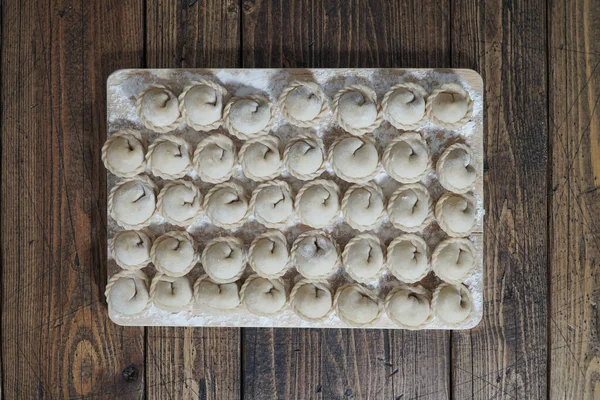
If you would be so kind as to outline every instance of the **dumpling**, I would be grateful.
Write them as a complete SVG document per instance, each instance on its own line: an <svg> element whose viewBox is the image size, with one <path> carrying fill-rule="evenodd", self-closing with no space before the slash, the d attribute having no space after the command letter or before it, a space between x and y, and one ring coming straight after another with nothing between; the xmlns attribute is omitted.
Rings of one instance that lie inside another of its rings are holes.
<svg viewBox="0 0 600 400"><path fill-rule="evenodd" d="M232 140L223 134L217 133L207 137L199 142L194 153L193 160L194 169L202 181L210 183L220 183L229 180L234 171L237 160L237 152L236 147Z"/></svg>
<svg viewBox="0 0 600 400"><path fill-rule="evenodd" d="M327 318L331 313L333 309L333 296L329 284L325 281L311 281L306 279L302 279L295 284L290 296L291 306L294 313L304 320L314 322L320 322Z"/></svg>
<svg viewBox="0 0 600 400"><path fill-rule="evenodd" d="M361 327L375 322L381 315L383 308L381 302L375 295L365 288L357 284L346 284L339 288L336 293L334 299L334 305L336 309L337 316L345 323L350 326Z"/></svg>
<svg viewBox="0 0 600 400"><path fill-rule="evenodd" d="M258 222L267 227L272 228L280 227L287 224L294 215L294 202L289 184L284 181L270 181L263 184L258 185L253 192L250 203L250 207L254 217Z"/></svg>
<svg viewBox="0 0 600 400"><path fill-rule="evenodd" d="M422 328L430 322L432 318L431 301L431 295L427 290L420 286L414 286L400 285L392 289L386 297L385 304L386 315L397 325L403 328L413 330Z"/></svg>
<svg viewBox="0 0 600 400"><path fill-rule="evenodd" d="M468 288L461 284L456 285L446 284L440 284L433 294L432 307L436 316L441 322L451 326L455 326L459 325L468 319L473 311L473 301L471 293Z"/></svg>
<svg viewBox="0 0 600 400"><path fill-rule="evenodd" d="M198 131L209 131L217 128L222 124L223 108L223 98L227 93L226 89L214 82L200 79L185 88L179 97L180 109L182 116L189 126Z"/></svg>
<svg viewBox="0 0 600 400"><path fill-rule="evenodd" d="M167 183L159 193L157 207L161 215L171 224L184 227L190 224L199 217L202 211L202 195L198 188L192 182L183 180L178 180Z"/></svg>
<svg viewBox="0 0 600 400"><path fill-rule="evenodd" d="M387 211L390 221L395 227L406 232L414 232L421 231L429 225L433 218L432 205L430 195L427 189L423 184L416 183L401 186L394 191L388 202Z"/></svg>
<svg viewBox="0 0 600 400"><path fill-rule="evenodd" d="M332 181L319 179L307 183L300 189L296 197L295 204L295 208L302 223L315 228L323 228L328 226L333 221L339 217L340 210L339 197L339 187Z"/></svg>
<svg viewBox="0 0 600 400"><path fill-rule="evenodd" d="M328 277L335 273L341 261L339 249L337 244L333 238L327 233L323 231L309 231L299 235L294 242L291 251L293 263L299 273L306 278L311 279L323 279Z"/></svg>
<svg viewBox="0 0 600 400"><path fill-rule="evenodd" d="M226 182L214 186L206 195L204 201L204 209L206 214L214 225L226 229L230 229L242 225L247 219L249 207L247 195L243 187L236 183L230 182Z"/></svg>
<svg viewBox="0 0 600 400"><path fill-rule="evenodd" d="M105 294L109 310L120 314L129 315L134 315L142 313L147 309L149 302L149 280L146 274L140 270L132 271L124 270L110 277L106 287Z"/></svg>
<svg viewBox="0 0 600 400"><path fill-rule="evenodd" d="M160 309L173 312L180 311L188 307L191 303L193 299L193 291L191 283L187 276L176 277L172 277L162 274L157 274L153 279L150 291L150 297L152 298L154 305Z"/></svg>
<svg viewBox="0 0 600 400"><path fill-rule="evenodd" d="M295 81L283 90L279 98L278 103L282 114L287 121L292 124L301 127L312 127L322 120L328 111L327 100L322 90L319 85L313 82L303 82Z"/></svg>
<svg viewBox="0 0 600 400"><path fill-rule="evenodd" d="M160 133L165 133L177 129L183 122L179 108L179 102L177 96L169 89L162 85L153 85L140 94L136 103L137 113L144 126L153 131Z"/></svg>
<svg viewBox="0 0 600 400"><path fill-rule="evenodd" d="M210 277L213 282L220 283L229 283L234 282L242 276L246 265L246 257L243 242L240 238L232 237L219 237L210 241L203 250L201 260L205 273Z"/></svg>
<svg viewBox="0 0 600 400"><path fill-rule="evenodd" d="M236 283L227 283L221 284L213 282L207 275L201 275L196 281L194 285L194 297L197 305L202 309L206 307L217 310L230 310L236 308L240 303L240 298L238 284Z"/></svg>
<svg viewBox="0 0 600 400"><path fill-rule="evenodd" d="M325 169L325 161L326 157L323 143L321 139L315 136L307 135L300 135L287 143L284 153L284 163L289 173L296 178L302 180L310 180L315 178L322 174Z"/></svg>
<svg viewBox="0 0 600 400"><path fill-rule="evenodd" d="M259 235L253 240L249 249L248 261L252 269L260 276L268 278L277 278L282 276L287 272L290 259L287 240L283 234L279 231L271 230Z"/></svg>
<svg viewBox="0 0 600 400"><path fill-rule="evenodd" d="M346 131L354 135L359 136L374 131L382 122L382 116L381 109L377 101L377 95L373 89L360 85L354 85L342 89L336 94L333 100L334 110L334 114L339 125Z"/></svg>
<svg viewBox="0 0 600 400"><path fill-rule="evenodd" d="M383 194L381 188L371 181L363 185L356 184L350 187L344 195L341 206L343 216L345 220L351 227L360 231L370 230L377 226L384 216L384 203Z"/></svg>
<svg viewBox="0 0 600 400"><path fill-rule="evenodd" d="M403 234L394 239L389 245L387 251L387 264L390 271L399 281L410 283L417 282L424 278L430 270L429 257L429 250L425 241L419 236L412 234Z"/></svg>
<svg viewBox="0 0 600 400"><path fill-rule="evenodd" d="M146 165L145 154L146 156L146 142L138 131L130 129L124 129L116 132L109 136L102 148L102 160L106 168L115 175L121 177L132 177L145 171Z"/></svg>
<svg viewBox="0 0 600 400"><path fill-rule="evenodd" d="M383 115L394 127L405 130L418 128L423 122L425 118L425 113L427 92L421 85L410 82L396 84L387 92L382 101Z"/></svg>
<svg viewBox="0 0 600 400"><path fill-rule="evenodd" d="M152 239L149 235L142 231L126 230L124 231L118 231L110 242L110 248L111 254L116 263L123 269L134 270L144 268L150 261L150 251L152 244Z"/></svg>
<svg viewBox="0 0 600 400"><path fill-rule="evenodd" d="M196 244L191 235L185 231L170 231L160 236L155 240L151 250L151 259L156 269L161 273L174 277L178 277L186 275L195 265L197 261Z"/></svg>
<svg viewBox="0 0 600 400"><path fill-rule="evenodd" d="M191 166L191 159L189 146L185 140L179 136L167 135L160 135L149 147L146 157L148 167L153 175L157 176L164 179L179 179L186 175Z"/></svg>
<svg viewBox="0 0 600 400"><path fill-rule="evenodd" d="M427 144L420 134L415 132L408 132L403 134L389 143L384 152L383 159L383 165L386 171L392 178L401 183L414 183L419 181L429 174L432 168L431 163L431 158Z"/></svg>
<svg viewBox="0 0 600 400"><path fill-rule="evenodd" d="M120 182L113 187L108 198L108 208L111 216L116 221L118 225L126 229L137 229L149 225L156 209L156 197L157 187L151 179L146 176L139 176L135 178L130 178Z"/></svg>
<svg viewBox="0 0 600 400"><path fill-rule="evenodd" d="M276 177L280 174L283 167L283 162L281 152L282 145L278 137L270 135L250 139L244 143L240 150L239 156L241 166L245 176L255 181L264 181L272 179Z"/></svg>
<svg viewBox="0 0 600 400"><path fill-rule="evenodd" d="M225 125L229 133L241 140L246 140L250 138L267 134L273 122L272 107L267 97L260 95L251 95L246 97L235 97L231 99L224 109L224 119Z"/></svg>
<svg viewBox="0 0 600 400"><path fill-rule="evenodd" d="M366 233L355 236L347 243L342 254L342 262L347 273L351 277L356 281L360 283L366 283L380 276L384 269L384 255L382 246L378 236Z"/></svg>
<svg viewBox="0 0 600 400"><path fill-rule="evenodd" d="M473 106L472 101L467 91L458 84L448 83L433 91L427 100L426 111L429 117L435 124L448 129L458 128L464 125L470 120L473 110Z"/></svg>
<svg viewBox="0 0 600 400"><path fill-rule="evenodd" d="M357 183L364 183L374 178L379 173L379 156L375 144L375 140L369 136L356 137L345 135L338 138L333 144L330 150L329 161L336 175L345 181Z"/></svg>
<svg viewBox="0 0 600 400"><path fill-rule="evenodd" d="M444 188L452 192L459 193L466 193L472 188L478 176L478 167L476 158L471 148L463 144L458 143L449 147L443 152L438 161L436 168L440 183Z"/></svg>
<svg viewBox="0 0 600 400"><path fill-rule="evenodd" d="M250 313L261 316L268 316L276 314L282 311L285 307L287 303L287 295L285 286L282 279L273 279L263 278L257 275L253 275L247 278L241 290L241 300Z"/></svg>
<svg viewBox="0 0 600 400"><path fill-rule="evenodd" d="M436 275L441 279L449 283L458 284L462 282L473 273L476 265L477 252L473 244L469 239L463 238L450 238L438 244L432 256L432 268Z"/></svg>
<svg viewBox="0 0 600 400"><path fill-rule="evenodd" d="M436 204L435 211L435 215L439 225L450 237L464 237L469 235L475 227L477 216L477 208L475 199L472 195L465 194L444 193L440 198Z"/></svg>

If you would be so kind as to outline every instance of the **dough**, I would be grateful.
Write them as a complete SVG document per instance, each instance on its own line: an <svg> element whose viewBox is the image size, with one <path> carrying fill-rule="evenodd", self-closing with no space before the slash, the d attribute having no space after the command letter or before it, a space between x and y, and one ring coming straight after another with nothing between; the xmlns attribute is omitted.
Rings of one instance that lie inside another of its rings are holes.
<svg viewBox="0 0 600 400"><path fill-rule="evenodd" d="M255 181L264 181L272 179L278 176L281 172L283 165L281 150L281 143L278 137L269 135L250 139L244 143L240 150L239 156L241 166L245 176Z"/></svg>
<svg viewBox="0 0 600 400"><path fill-rule="evenodd" d="M400 327L413 330L421 328L430 322L432 316L431 307L430 296L429 292L420 286L414 286L400 285L391 290L387 296L385 302L385 309L387 314L392 321Z"/></svg>
<svg viewBox="0 0 600 400"><path fill-rule="evenodd" d="M371 181L363 185L356 184L350 187L346 192L343 198L341 208L345 220L351 227L360 231L370 230L377 226L382 219L384 214L384 203L383 194L381 188Z"/></svg>
<svg viewBox="0 0 600 400"><path fill-rule="evenodd" d="M463 144L454 144L446 149L439 158L436 169L441 185L448 190L457 193L466 193L472 188L478 176L478 168L475 156L471 148Z"/></svg>
<svg viewBox="0 0 600 400"><path fill-rule="evenodd" d="M377 102L377 95L372 89L361 85L354 85L342 89L336 94L333 100L334 106L334 114L339 124L345 131L358 136L371 132L379 126L382 120L381 110Z"/></svg>
<svg viewBox="0 0 600 400"><path fill-rule="evenodd" d="M441 284L434 292L432 303L432 307L436 316L441 322L451 326L456 326L467 320L473 311L473 298L468 288L461 284L457 285Z"/></svg>
<svg viewBox="0 0 600 400"><path fill-rule="evenodd" d="M358 327L367 325L372 323L378 319L382 311L382 305L379 299L365 288L357 284L346 284L339 288L334 299L334 303L338 317L345 323L350 326Z"/></svg>
<svg viewBox="0 0 600 400"><path fill-rule="evenodd" d="M263 184L258 185L254 191L250 203L250 207L256 220L260 223L269 228L275 228L285 225L290 221L294 214L294 202L289 184L284 181L270 181Z"/></svg>
<svg viewBox="0 0 600 400"><path fill-rule="evenodd" d="M438 244L432 256L432 268L436 275L441 279L449 283L458 284L465 280L475 270L476 262L477 252L473 244L469 239L463 238L450 238Z"/></svg>
<svg viewBox="0 0 600 400"><path fill-rule="evenodd" d="M414 83L409 82L398 84L392 87L385 95L382 102L383 113L386 119L395 127L399 129L414 129L419 127L423 122L425 115L426 101L427 93L421 85Z"/></svg>
<svg viewBox="0 0 600 400"><path fill-rule="evenodd" d="M258 275L268 278L277 278L283 275L287 272L290 259L287 240L283 234L279 231L271 230L257 236L252 242L249 251L248 259L251 267Z"/></svg>
<svg viewBox="0 0 600 400"><path fill-rule="evenodd" d="M467 92L458 84L451 83L444 84L439 88L433 91L429 97L427 103L427 112L432 122L440 126L451 129L460 127L464 125L468 122L472 115L473 108L472 101Z"/></svg>
<svg viewBox="0 0 600 400"><path fill-rule="evenodd" d="M312 281L306 279L302 279L296 283L290 295L291 301L291 306L294 313L304 320L314 322L322 321L329 316L333 309L333 296L329 285L325 280L324 282Z"/></svg>
<svg viewBox="0 0 600 400"><path fill-rule="evenodd" d="M429 174L431 170L431 159L428 147L425 141L419 133L413 132L407 132L390 142L386 148L383 157L383 165L386 171L392 178L401 183L414 183L419 181Z"/></svg>
<svg viewBox="0 0 600 400"><path fill-rule="evenodd" d="M295 208L302 223L315 228L323 228L329 226L333 221L339 217L340 208L339 201L339 187L332 181L318 179L307 183L301 188L296 197L295 204Z"/></svg>
<svg viewBox="0 0 600 400"><path fill-rule="evenodd" d="M236 283L230 283L220 284L213 282L207 275L203 275L197 279L194 285L194 297L197 304L202 308L206 307L218 310L230 310L236 308L240 303L240 298L238 286Z"/></svg>
<svg viewBox="0 0 600 400"><path fill-rule="evenodd" d="M210 241L203 250L201 259L202 265L206 273L214 283L229 283L234 282L242 276L246 265L246 256L244 250L243 242L240 238L232 237L219 237Z"/></svg>
<svg viewBox="0 0 600 400"><path fill-rule="evenodd" d="M380 276L383 271L384 265L384 255L381 243L377 236L367 233L363 233L352 238L345 247L342 256L342 262L348 275L356 281L360 283L367 283Z"/></svg>
<svg viewBox="0 0 600 400"><path fill-rule="evenodd" d="M256 274L248 277L241 290L241 294L242 302L247 308L250 313L262 316L268 316L276 314L283 310L287 303L287 297L285 285L282 279L269 279L260 277Z"/></svg>
<svg viewBox="0 0 600 400"><path fill-rule="evenodd" d="M256 136L267 135L272 123L272 109L271 105L266 97L261 95L252 95L245 97L235 97L231 99L224 109L224 115L225 125L229 132L241 140L245 140Z"/></svg>
<svg viewBox="0 0 600 400"><path fill-rule="evenodd" d="M319 85L313 82L303 82L295 81L283 90L278 102L282 114L287 121L292 124L301 127L312 127L322 120L328 110L326 97Z"/></svg>
<svg viewBox="0 0 600 400"><path fill-rule="evenodd" d="M193 297L192 284L187 276L177 277L172 277L165 275L159 274L154 277L151 287L150 295L156 307L163 310L175 312L180 311L188 307L192 301Z"/></svg>
<svg viewBox="0 0 600 400"><path fill-rule="evenodd" d="M146 176L138 176L140 177L127 179L116 184L111 191L108 200L108 208L111 216L116 221L118 225L126 229L137 229L149 225L156 209L156 196L157 186Z"/></svg>
<svg viewBox="0 0 600 400"><path fill-rule="evenodd" d="M157 207L161 215L171 224L184 227L191 224L201 215L202 195L198 188L191 181L178 180L167 183L159 193Z"/></svg>
<svg viewBox="0 0 600 400"><path fill-rule="evenodd" d="M143 124L149 129L159 133L164 133L175 130L182 122L179 106L178 98L166 87L162 85L153 85L139 95L136 105L138 116Z"/></svg>
<svg viewBox="0 0 600 400"><path fill-rule="evenodd" d="M238 184L231 182L226 182L214 186L206 195L204 201L204 208L205 212L213 224L225 229L230 229L241 225L246 221L249 207L247 196L243 187Z"/></svg>
<svg viewBox="0 0 600 400"><path fill-rule="evenodd" d="M222 124L223 106L223 97L228 93L225 89L217 83L200 79L185 88L179 97L180 107L181 114L189 126L196 130L203 131L209 131L217 128Z"/></svg>
<svg viewBox="0 0 600 400"><path fill-rule="evenodd" d="M233 173L237 160L237 152L236 147L232 140L223 134L216 133L203 139L197 146L193 158L193 165L200 179L205 182L212 183L220 183L229 180Z"/></svg>
<svg viewBox="0 0 600 400"><path fill-rule="evenodd" d="M427 227L433 218L431 198L427 189L423 184L416 183L401 186L395 190L389 200L387 208L388 215L391 223L397 228L407 232L415 232L420 231Z"/></svg>
<svg viewBox="0 0 600 400"><path fill-rule="evenodd" d="M146 146L145 141L138 131L130 129L124 129L116 132L109 136L102 148L102 160L105 166L110 172L119 177L132 177L141 173L145 170L146 164L145 156L146 154Z"/></svg>
<svg viewBox="0 0 600 400"><path fill-rule="evenodd" d="M111 311L121 314L130 315L140 314L146 310L149 302L149 295L148 288L149 280L145 273L138 271L122 271L112 276L107 283L105 294L108 306Z"/></svg>
<svg viewBox="0 0 600 400"><path fill-rule="evenodd" d="M143 231L126 230L117 232L110 243L111 254L116 263L123 269L134 270L144 268L150 261L150 251L152 244L152 238Z"/></svg>
<svg viewBox="0 0 600 400"><path fill-rule="evenodd" d="M464 237L469 235L475 229L477 208L475 199L473 196L466 194L461 195L452 193L445 193L438 201L435 208L435 215L439 225L450 237Z"/></svg>
<svg viewBox="0 0 600 400"><path fill-rule="evenodd" d="M425 241L420 237L414 234L403 234L394 239L388 246L387 255L387 264L390 271L399 281L410 283L417 282L424 278L430 270L429 259L429 250Z"/></svg>
<svg viewBox="0 0 600 400"><path fill-rule="evenodd" d="M322 279L331 276L337 269L341 261L338 245L327 232L314 230L300 234L293 243L291 254L292 254L292 261L299 273L306 278L311 279Z"/></svg>
<svg viewBox="0 0 600 400"><path fill-rule="evenodd" d="M375 144L375 140L370 136L355 137L347 135L340 137L334 142L330 151L329 159L332 167L337 176L346 181L357 183L363 183L368 181L375 177L379 171L379 156Z"/></svg>
<svg viewBox="0 0 600 400"><path fill-rule="evenodd" d="M168 180L181 178L186 175L191 166L190 150L186 141L182 138L178 136L168 135L160 135L150 146L146 158L148 167L153 175Z"/></svg>
<svg viewBox="0 0 600 400"><path fill-rule="evenodd" d="M197 261L196 244L190 234L184 231L170 231L160 236L155 240L151 250L151 259L156 269L161 273L174 277L179 277L187 274L195 265Z"/></svg>
<svg viewBox="0 0 600 400"><path fill-rule="evenodd" d="M325 169L325 152L323 143L321 139L315 136L307 135L301 135L287 143L284 153L284 162L287 169L290 174L300 180L309 180L318 177Z"/></svg>

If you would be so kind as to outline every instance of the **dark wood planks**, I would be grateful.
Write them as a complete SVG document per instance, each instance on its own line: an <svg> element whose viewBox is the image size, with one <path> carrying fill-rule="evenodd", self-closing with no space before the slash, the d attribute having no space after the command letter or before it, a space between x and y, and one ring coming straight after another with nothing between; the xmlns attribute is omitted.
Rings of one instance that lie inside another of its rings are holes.
<svg viewBox="0 0 600 400"><path fill-rule="evenodd" d="M598 309L600 302L600 234L598 230L600 209L600 27L597 22L600 15L598 4L592 1L574 2L551 1L549 5L549 63L551 167L550 216L550 295L549 326L551 358L550 369L550 399L600 399L600 315Z"/></svg>
<svg viewBox="0 0 600 400"><path fill-rule="evenodd" d="M112 70L124 67L141 66L143 33L141 14L143 1L80 2L62 1L40 2L9 1L2 3L2 66L1 111L2 147L2 347L3 395L7 398L105 397L138 398L143 396L144 357L143 329L117 327L108 318L103 294L106 276L106 206L105 171L100 160L100 149L105 137L105 79Z"/></svg>
<svg viewBox="0 0 600 400"><path fill-rule="evenodd" d="M477 69L483 76L486 94L485 115L487 173L485 177L485 309L483 319L479 327L469 332L454 332L452 345L453 393L455 399L524 398L545 398L547 391L547 233L547 160L548 126L547 117L546 18L544 0L531 2L454 0L452 4L452 66Z"/></svg>

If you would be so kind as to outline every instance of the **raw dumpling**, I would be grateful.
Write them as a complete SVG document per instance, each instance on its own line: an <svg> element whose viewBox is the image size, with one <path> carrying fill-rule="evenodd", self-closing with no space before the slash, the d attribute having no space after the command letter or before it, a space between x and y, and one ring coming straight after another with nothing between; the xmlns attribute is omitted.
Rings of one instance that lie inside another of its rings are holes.
<svg viewBox="0 0 600 400"><path fill-rule="evenodd" d="M179 136L167 135L162 135L155 140L149 147L146 157L148 167L153 175L157 176L164 179L176 179L181 178L186 175L191 166L190 150L186 141Z"/></svg>
<svg viewBox="0 0 600 400"><path fill-rule="evenodd" d="M299 273L306 278L311 279L322 279L331 276L337 269L341 260L338 245L329 234L323 231L309 231L299 235L296 239L293 244L291 253L292 261Z"/></svg>
<svg viewBox="0 0 600 400"><path fill-rule="evenodd" d="M277 278L283 275L287 272L290 259L287 240L281 232L272 230L259 235L253 240L249 249L248 261L252 269L260 276L268 278Z"/></svg>
<svg viewBox="0 0 600 400"><path fill-rule="evenodd" d="M450 237L463 237L467 236L472 232L476 225L477 209L475 198L473 196L466 194L461 195L452 193L445 193L438 201L435 208L435 215L439 225Z"/></svg>
<svg viewBox="0 0 600 400"><path fill-rule="evenodd" d="M427 101L427 113L432 122L442 127L450 129L461 127L469 121L472 115L473 109L472 101L468 93L460 85L452 83L448 83L433 91Z"/></svg>
<svg viewBox="0 0 600 400"><path fill-rule="evenodd" d="M131 129L124 129L116 132L109 136L102 148L102 160L106 168L115 175L121 177L132 177L141 173L145 170L146 164L145 156L146 154L146 146L145 141L139 132Z"/></svg>
<svg viewBox="0 0 600 400"><path fill-rule="evenodd" d="M387 92L382 101L383 115L394 127L405 130L418 128L423 122L425 115L426 101L427 93L421 85L414 83L409 82L398 84L394 86Z"/></svg>
<svg viewBox="0 0 600 400"><path fill-rule="evenodd" d="M379 171L379 156L375 144L375 140L369 136L356 137L345 135L338 138L332 145L330 151L329 160L332 167L337 176L346 181L357 183L363 183L368 181L375 177Z"/></svg>
<svg viewBox="0 0 600 400"><path fill-rule="evenodd" d="M425 141L419 133L413 132L407 132L390 142L386 148L383 157L383 165L386 171L392 178L401 183L415 183L426 177L431 170L431 159L428 147Z"/></svg>
<svg viewBox="0 0 600 400"><path fill-rule="evenodd" d="M319 179L307 183L301 188L296 197L295 204L295 208L302 223L315 228L320 228L327 227L333 221L339 217L340 208L339 199L339 187L332 181Z"/></svg>
<svg viewBox="0 0 600 400"><path fill-rule="evenodd" d="M333 309L333 296L329 284L325 281L311 281L306 279L302 279L295 284L290 296L292 310L301 318L308 321L315 322L322 321L329 316Z"/></svg>
<svg viewBox="0 0 600 400"><path fill-rule="evenodd" d="M226 182L214 186L206 195L204 201L204 209L206 214L213 224L225 229L230 229L241 225L246 221L249 207L247 196L243 187L238 184L231 182Z"/></svg>
<svg viewBox="0 0 600 400"><path fill-rule="evenodd" d="M271 279L259 277L258 275L253 275L247 278L241 290L241 300L251 314L263 316L268 316L276 314L283 310L287 303L287 295L285 286L282 279Z"/></svg>
<svg viewBox="0 0 600 400"><path fill-rule="evenodd" d="M159 193L157 207L160 214L171 224L184 227L191 224L195 219L199 217L202 211L202 195L198 188L192 182L181 180L171 182L167 183Z"/></svg>
<svg viewBox="0 0 600 400"><path fill-rule="evenodd" d="M377 95L373 89L360 85L354 85L342 89L336 94L333 100L334 108L334 114L339 125L346 131L354 135L360 136L373 131L381 124L382 120L381 108L377 102Z"/></svg>
<svg viewBox="0 0 600 400"><path fill-rule="evenodd" d="M193 297L193 292L191 282L187 276L177 277L172 277L162 274L158 274L153 279L150 290L150 296L155 306L162 310L175 312L180 311L188 307L192 301Z"/></svg>
<svg viewBox="0 0 600 400"><path fill-rule="evenodd" d="M403 282L411 283L419 281L425 277L430 270L429 257L429 250L425 241L419 236L412 234L404 234L394 239L389 245L387 252L387 264L390 271L396 278Z"/></svg>
<svg viewBox="0 0 600 400"><path fill-rule="evenodd" d="M443 152L438 161L436 169L441 185L446 189L452 192L459 193L466 193L472 188L478 176L478 168L475 156L470 147L458 143L449 147Z"/></svg>
<svg viewBox="0 0 600 400"><path fill-rule="evenodd" d="M441 284L435 291L433 295L432 306L436 316L442 322L451 326L456 326L467 320L473 311L473 301L472 296L468 288L461 284L457 285L445 284Z"/></svg>
<svg viewBox="0 0 600 400"><path fill-rule="evenodd" d="M187 274L195 265L197 261L196 244L190 234L184 231L170 231L160 236L155 240L151 250L151 258L154 265L157 270L162 273L174 277L179 277Z"/></svg>
<svg viewBox="0 0 600 400"><path fill-rule="evenodd" d="M246 141L240 150L239 156L241 166L245 176L255 181L264 181L272 179L278 176L281 172L283 165L281 151L282 145L278 137L270 135L254 138Z"/></svg>
<svg viewBox="0 0 600 400"><path fill-rule="evenodd" d="M401 186L395 190L389 200L387 208L388 215L391 223L397 228L407 232L417 232L427 227L433 218L432 205L430 195L427 189L423 184L416 183Z"/></svg>
<svg viewBox="0 0 600 400"><path fill-rule="evenodd" d="M143 231L126 230L117 232L110 243L110 248L112 256L115 261L122 269L135 270L143 268L150 262L150 251L152 244L152 238Z"/></svg>
<svg viewBox="0 0 600 400"><path fill-rule="evenodd" d="M252 195L250 203L250 208L256 220L263 225L269 228L275 228L285 225L290 221L294 214L294 202L289 184L284 181L269 181L256 187Z"/></svg>
<svg viewBox="0 0 600 400"><path fill-rule="evenodd" d="M449 283L458 284L464 281L475 269L476 263L477 252L473 244L469 239L463 238L450 238L438 244L432 256L432 266L433 270L439 278Z"/></svg>
<svg viewBox="0 0 600 400"><path fill-rule="evenodd" d="M323 143L321 139L315 136L305 135L301 135L287 143L284 153L284 162L287 169L290 174L300 180L309 180L318 177L325 169L325 151Z"/></svg>
<svg viewBox="0 0 600 400"><path fill-rule="evenodd" d="M219 237L210 241L203 250L201 260L203 268L212 281L218 283L229 283L234 282L242 276L246 265L246 257L242 240L235 237Z"/></svg>
<svg viewBox="0 0 600 400"><path fill-rule="evenodd" d="M137 229L149 225L156 209L156 195L157 187L152 180L145 176L138 176L140 177L127 179L115 185L111 191L108 200L108 207L110 214L117 223L117 224L126 229Z"/></svg>
<svg viewBox="0 0 600 400"><path fill-rule="evenodd" d="M372 323L378 319L383 309L381 302L377 297L365 288L357 284L346 284L339 288L336 293L334 300L337 316L345 323L350 326L358 327L367 325Z"/></svg>
<svg viewBox="0 0 600 400"><path fill-rule="evenodd" d="M382 190L374 182L369 182L363 185L355 184L348 189L345 194L341 206L343 215L346 222L353 228L362 231L373 229L382 219L384 214L384 202Z"/></svg>
<svg viewBox="0 0 600 400"><path fill-rule="evenodd" d="M229 132L241 140L245 140L256 136L267 135L273 121L271 104L267 98L261 95L251 95L246 97L235 97L231 99L224 109L224 117L225 125Z"/></svg>
<svg viewBox="0 0 600 400"><path fill-rule="evenodd" d="M228 93L225 89L217 83L200 79L185 88L179 97L180 109L182 115L189 126L198 131L209 131L217 128L222 124L223 108L223 97Z"/></svg>
<svg viewBox="0 0 600 400"><path fill-rule="evenodd" d="M237 159L236 147L232 140L223 134L216 133L200 141L196 148L193 158L193 165L200 179L205 182L212 183L219 183L227 181L232 176Z"/></svg>
<svg viewBox="0 0 600 400"><path fill-rule="evenodd" d="M342 254L342 262L348 275L356 281L360 283L366 283L380 276L384 268L384 255L382 246L378 237L372 234L364 233L354 237L347 243Z"/></svg>
<svg viewBox="0 0 600 400"><path fill-rule="evenodd" d="M149 129L159 133L165 133L176 129L182 122L178 99L172 91L162 85L152 85L140 95L136 104L138 116L143 124Z"/></svg>
<svg viewBox="0 0 600 400"><path fill-rule="evenodd" d="M312 127L322 120L328 110L326 97L319 85L313 82L303 82L295 81L282 91L278 101L279 107L284 118L292 124L301 127Z"/></svg>
<svg viewBox="0 0 600 400"><path fill-rule="evenodd" d="M149 303L149 293L148 288L149 284L149 280L146 274L139 270L134 271L122 271L112 276L107 283L105 294L109 310L120 314L131 315L139 314L145 311Z"/></svg>
<svg viewBox="0 0 600 400"><path fill-rule="evenodd" d="M194 297L197 304L201 309L205 307L218 310L230 310L236 308L240 303L240 298L238 284L236 283L229 283L221 284L213 282L207 275L203 275L197 279L194 285Z"/></svg>
<svg viewBox="0 0 600 400"><path fill-rule="evenodd" d="M413 286L401 285L392 289L388 294L385 301L385 310L390 319L397 325L403 328L414 330L421 328L430 322L432 315L430 293L420 286Z"/></svg>

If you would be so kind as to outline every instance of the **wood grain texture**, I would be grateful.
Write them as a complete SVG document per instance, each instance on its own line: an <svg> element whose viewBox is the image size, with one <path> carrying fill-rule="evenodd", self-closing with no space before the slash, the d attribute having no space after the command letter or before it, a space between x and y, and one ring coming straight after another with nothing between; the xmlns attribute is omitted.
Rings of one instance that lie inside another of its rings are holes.
<svg viewBox="0 0 600 400"><path fill-rule="evenodd" d="M470 332L454 332L452 345L453 393L455 399L525 398L537 399L546 398L547 388L547 157L548 129L547 115L546 20L544 0L531 2L454 0L452 4L452 67L466 67L480 71L485 83L486 98L484 124L487 136L485 190L485 256L484 315L481 324Z"/></svg>
<svg viewBox="0 0 600 400"><path fill-rule="evenodd" d="M66 1L32 2L4 1L2 5L2 86L1 90L2 168L2 347L3 395L7 398L105 397L138 398L143 396L144 357L143 328L120 328L108 320L103 293L106 277L106 196L105 171L100 160L100 151L105 135L105 79L112 70L127 66L141 66L143 27L141 18L142 2L137 0L105 2L76 2Z"/></svg>
<svg viewBox="0 0 600 400"><path fill-rule="evenodd" d="M549 327L551 355L550 376L550 399L600 399L600 317L598 309L600 302L600 234L598 230L600 210L600 94L600 27L597 21L600 17L599 5L593 1L575 2L550 1L550 19L549 36L550 140L552 151L551 163L552 167L550 222L551 241L550 260L550 323Z"/></svg>

